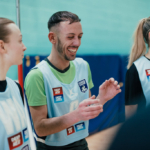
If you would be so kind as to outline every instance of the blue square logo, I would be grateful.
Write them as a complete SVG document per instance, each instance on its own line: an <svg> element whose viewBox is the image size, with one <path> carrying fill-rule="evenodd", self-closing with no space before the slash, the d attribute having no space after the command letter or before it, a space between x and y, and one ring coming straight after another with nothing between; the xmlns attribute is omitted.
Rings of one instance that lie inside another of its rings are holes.
<svg viewBox="0 0 150 150"><path fill-rule="evenodd" d="M81 92L85 93L88 89L88 87L85 79L84 79L80 81L79 80L78 84L80 88Z"/></svg>
<svg viewBox="0 0 150 150"><path fill-rule="evenodd" d="M146 69L145 72L146 70L146 75L147 77L149 83L150 81L150 69Z"/></svg>
<svg viewBox="0 0 150 150"><path fill-rule="evenodd" d="M64 102L64 100L63 95L56 95L58 96L54 96L54 103L57 103Z"/></svg>
<svg viewBox="0 0 150 150"><path fill-rule="evenodd" d="M75 125L76 132L80 131L85 129L85 123L83 122Z"/></svg>
<svg viewBox="0 0 150 150"><path fill-rule="evenodd" d="M29 139L28 131L27 128L23 130L23 138L24 142L28 141Z"/></svg>

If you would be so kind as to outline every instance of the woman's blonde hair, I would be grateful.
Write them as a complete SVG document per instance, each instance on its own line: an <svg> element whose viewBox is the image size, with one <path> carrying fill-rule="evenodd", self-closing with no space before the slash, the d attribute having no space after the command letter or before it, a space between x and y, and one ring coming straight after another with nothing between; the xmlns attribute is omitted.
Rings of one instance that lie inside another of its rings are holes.
<svg viewBox="0 0 150 150"><path fill-rule="evenodd" d="M150 39L148 38L148 34L150 31L150 17L148 18L143 18L139 23L135 31L134 36L134 41L131 51L129 58L129 61L127 66L128 70L131 66L133 62L146 53L146 46L145 42L149 44L147 45L150 45L149 42L150 44Z"/></svg>

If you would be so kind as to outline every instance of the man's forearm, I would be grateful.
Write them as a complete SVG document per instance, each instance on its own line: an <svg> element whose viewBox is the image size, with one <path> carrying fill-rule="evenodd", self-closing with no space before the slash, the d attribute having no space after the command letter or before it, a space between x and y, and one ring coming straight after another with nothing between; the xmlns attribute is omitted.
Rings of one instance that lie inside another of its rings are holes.
<svg viewBox="0 0 150 150"><path fill-rule="evenodd" d="M108 101L105 101L102 97L101 99L99 95L95 98L100 100L99 104L101 105L103 105Z"/></svg>
<svg viewBox="0 0 150 150"><path fill-rule="evenodd" d="M40 124L39 122L38 124L34 126L37 134L39 135L37 136L45 136L53 134L61 131L65 129L66 129L79 121L81 121L76 117L75 112L74 110L73 112L71 112L62 116L58 117L43 119L40 120Z"/></svg>
<svg viewBox="0 0 150 150"><path fill-rule="evenodd" d="M82 120L84 121L95 118L96 117L100 114L99 113L103 111L103 109L101 105L96 105L99 104L99 100L95 99L95 96L92 96L92 97L82 101L77 108L73 111L59 117L47 118L47 107L46 105L42 106L33 106L35 107L30 106L30 109L35 130L38 136L45 136L53 134L61 131L65 129Z"/></svg>

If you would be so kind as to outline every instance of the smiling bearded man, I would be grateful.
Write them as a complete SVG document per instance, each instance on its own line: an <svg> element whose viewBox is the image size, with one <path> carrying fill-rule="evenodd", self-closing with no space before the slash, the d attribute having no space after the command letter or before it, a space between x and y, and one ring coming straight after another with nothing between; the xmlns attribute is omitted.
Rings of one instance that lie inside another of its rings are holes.
<svg viewBox="0 0 150 150"><path fill-rule="evenodd" d="M77 15L70 12L65 11L61 11L56 13L52 15L48 22L49 33L48 36L49 40L52 44L52 47L50 55L31 70L27 76L25 82L25 88L28 101L30 108L33 123L36 134L37 150L88 150L87 143L85 139L88 135L88 120L97 117L103 110L103 105L121 91L117 81L112 78L106 81L100 86L99 90L99 94L95 100L95 96L91 96L90 90L93 86L92 78L90 69L88 63L81 58L76 58L77 51L81 44L81 39L83 34L81 25L80 20Z"/></svg>

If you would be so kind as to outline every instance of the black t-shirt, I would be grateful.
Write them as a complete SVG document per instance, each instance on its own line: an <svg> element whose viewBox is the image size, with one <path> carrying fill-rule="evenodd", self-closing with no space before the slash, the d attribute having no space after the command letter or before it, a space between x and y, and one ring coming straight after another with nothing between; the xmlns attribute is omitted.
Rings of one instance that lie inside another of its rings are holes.
<svg viewBox="0 0 150 150"><path fill-rule="evenodd" d="M4 81L0 81L0 92L4 92L6 89L7 84L6 80L2 80ZM20 94L22 98L23 103L24 103L23 98L23 94L22 89L19 83L15 82L17 85L19 89L20 93Z"/></svg>
<svg viewBox="0 0 150 150"><path fill-rule="evenodd" d="M125 84L125 105L133 105L138 104L138 110L145 107L146 105L146 99L144 95L143 91L139 77L138 72L135 65L134 66L134 62L131 67L127 70ZM147 59L150 61L148 58Z"/></svg>

